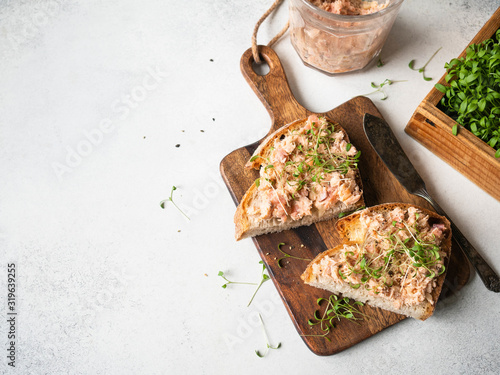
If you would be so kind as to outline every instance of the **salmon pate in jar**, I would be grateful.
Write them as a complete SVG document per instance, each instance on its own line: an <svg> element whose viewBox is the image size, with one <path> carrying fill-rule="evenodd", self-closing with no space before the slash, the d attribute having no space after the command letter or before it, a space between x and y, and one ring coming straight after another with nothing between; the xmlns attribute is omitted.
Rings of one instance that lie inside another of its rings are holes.
<svg viewBox="0 0 500 375"><path fill-rule="evenodd" d="M309 66L329 75L349 72L362 69L377 58L387 38L401 6L404 0L375 0L371 1L355 0L290 0L290 34L292 44L305 65Z"/></svg>

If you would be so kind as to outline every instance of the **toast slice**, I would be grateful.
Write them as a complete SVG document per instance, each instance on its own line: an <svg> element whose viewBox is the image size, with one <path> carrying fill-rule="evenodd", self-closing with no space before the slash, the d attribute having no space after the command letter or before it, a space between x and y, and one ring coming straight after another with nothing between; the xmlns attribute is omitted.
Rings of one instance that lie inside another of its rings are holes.
<svg viewBox="0 0 500 375"><path fill-rule="evenodd" d="M301 119L285 126L267 137L256 150L245 167L259 169L260 176L247 191L237 208L234 219L235 224L236 240L268 233L277 232L337 217L340 213L351 212L363 206L362 185L357 165L360 154L350 142L347 134L341 126L326 118L313 115L306 119Z"/></svg>
<svg viewBox="0 0 500 375"><path fill-rule="evenodd" d="M449 221L444 217L423 208L411 204L391 203L367 208L340 219L336 225L339 234L346 240L343 244L319 254L308 266L301 277L307 284L345 296L367 304L420 320L425 320L433 314L445 277L446 269L451 253L451 230Z"/></svg>

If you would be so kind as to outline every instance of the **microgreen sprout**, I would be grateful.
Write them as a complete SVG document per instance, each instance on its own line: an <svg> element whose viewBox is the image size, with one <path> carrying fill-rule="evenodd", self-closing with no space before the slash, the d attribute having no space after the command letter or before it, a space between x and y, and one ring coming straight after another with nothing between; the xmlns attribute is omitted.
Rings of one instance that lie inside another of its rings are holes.
<svg viewBox="0 0 500 375"><path fill-rule="evenodd" d="M310 319L308 323L311 327L319 325L320 328L323 334L305 335L302 336L323 337L331 342L331 338L327 337L331 330L331 329L335 328L335 321L340 321L342 318L357 323L356 321L368 317L359 310L356 306L363 306L363 302L356 301L351 304L350 299L346 297L340 298L336 295L332 294L328 299L322 298L317 299L318 306L321 306L321 302L327 302L325 309L321 316L319 310L316 310L314 314L314 320Z"/></svg>
<svg viewBox="0 0 500 375"><path fill-rule="evenodd" d="M263 268L262 267L261 279L259 283L242 282L232 281L228 280L225 276L223 271L219 271L218 276L222 277L226 282L226 283L222 285L222 288L226 289L228 285L233 284L253 285L257 285L257 287L252 296L247 306L248 308L252 302L255 296L262 285L265 282L271 278L265 273L266 269L266 267L263 263L263 261L260 261L259 264L262 264Z"/></svg>
<svg viewBox="0 0 500 375"><path fill-rule="evenodd" d="M377 65L375 66L380 67L381 67L385 65L385 63L380 59L382 58L378 58Z"/></svg>
<svg viewBox="0 0 500 375"><path fill-rule="evenodd" d="M281 343L279 343L274 347L270 344L269 339L261 314L259 312L259 317L261 324L262 329L266 340L266 348L265 352L261 353L260 351L256 350L255 351L256 355L261 358L265 357L270 349L278 349L281 347Z"/></svg>
<svg viewBox="0 0 500 375"><path fill-rule="evenodd" d="M187 220L191 220L190 219L177 205L173 200L173 192L178 189L177 188L176 186L172 186L171 192L169 198L164 200L160 202L160 206L163 210L165 208L165 204L168 202L171 202L181 213Z"/></svg>
<svg viewBox="0 0 500 375"><path fill-rule="evenodd" d="M313 261L310 259L293 256L285 252L280 248L286 244L284 243L280 243L278 246L278 250L285 255L277 260L277 261L279 268L282 268L281 261L282 260L286 258L290 258L307 261Z"/></svg>
<svg viewBox="0 0 500 375"><path fill-rule="evenodd" d="M425 74L425 69L426 67L429 63L436 55L441 49L443 47L440 47L429 59L421 68L414 68L414 66L415 60L411 60L409 64L408 65L410 69L417 71L422 74L424 80L429 81L433 79L430 77L426 77Z"/></svg>
<svg viewBox="0 0 500 375"><path fill-rule="evenodd" d="M266 267L262 260L258 263L262 264L263 267L262 268L261 279L257 287L248 304L247 307L251 304L256 294L264 282L268 281L271 278L264 272L266 271Z"/></svg>
<svg viewBox="0 0 500 375"><path fill-rule="evenodd" d="M394 251L402 252L407 254L409 259L408 264L408 270L413 267L413 273L416 274L417 270L415 269L422 267L427 270L426 277L433 278L442 274L445 270L445 266L439 262L443 260L442 259L439 253L439 247L435 244L426 242L420 237L415 225L415 233L413 233L408 226L404 224L405 229L410 235L413 240L413 244L412 246L409 238L403 241L400 237L395 234L391 234L389 238L394 247ZM440 267L438 274L434 271L435 266Z"/></svg>
<svg viewBox="0 0 500 375"><path fill-rule="evenodd" d="M402 82L406 82L406 80L395 80L385 79L382 83L378 84L374 83L376 82L371 82L371 87L376 89L376 90L367 94L362 95L366 96L374 94L379 92L384 96L379 100L385 100L389 97L388 96L384 90L384 86L392 85L393 83Z"/></svg>
<svg viewBox="0 0 500 375"><path fill-rule="evenodd" d="M231 281L226 278L223 271L219 271L218 276L222 277L226 282L226 283L222 285L222 288L226 289L228 285L231 284L238 284L253 285L257 285L257 283L241 282Z"/></svg>

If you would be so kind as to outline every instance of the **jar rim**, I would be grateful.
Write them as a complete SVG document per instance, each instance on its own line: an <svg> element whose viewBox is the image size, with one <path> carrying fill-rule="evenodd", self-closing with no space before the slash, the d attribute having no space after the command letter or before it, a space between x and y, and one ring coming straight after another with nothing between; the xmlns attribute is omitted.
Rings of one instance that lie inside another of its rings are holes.
<svg viewBox="0 0 500 375"><path fill-rule="evenodd" d="M335 21L348 21L350 22L365 21L378 18L383 16L387 13L390 13L392 10L401 5L404 0L394 0L385 8L379 11L370 14L362 15L344 15L332 13L322 9L314 5L308 0L297 0L306 6L312 11L321 14L321 16L329 19Z"/></svg>

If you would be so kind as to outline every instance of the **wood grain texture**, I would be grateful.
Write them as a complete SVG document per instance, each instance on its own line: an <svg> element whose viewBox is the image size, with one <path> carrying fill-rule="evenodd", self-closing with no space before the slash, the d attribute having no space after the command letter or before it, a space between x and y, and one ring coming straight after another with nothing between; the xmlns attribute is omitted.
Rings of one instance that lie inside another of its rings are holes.
<svg viewBox="0 0 500 375"><path fill-rule="evenodd" d="M465 128L461 128L457 136L452 135L452 129L456 122L436 107L444 94L434 87L417 108L405 129L407 133L472 181L489 194L500 201L500 159L494 158L495 150ZM472 40L469 44L478 44L492 37L500 27L500 6L489 20ZM446 85L445 74L441 78L438 83ZM465 57L467 48L465 48L459 57Z"/></svg>
<svg viewBox="0 0 500 375"><path fill-rule="evenodd" d="M305 336L303 335L321 334L318 327L311 328L307 323L317 309L316 300L321 297L327 298L330 293L304 284L300 277L309 262L301 260L286 258L278 265L278 260L283 256L278 249L278 244L284 243L283 250L297 257L312 259L318 254L341 243L335 228L335 220L331 220L283 232L254 237L253 240L296 328L306 344L317 355L330 355L341 351L404 319L404 316L368 306L362 307L363 312L371 318L357 324L347 321L340 321L329 335L330 342L321 337ZM352 143L362 152L359 167L362 178L366 206L382 203L397 202L413 203L432 210L430 206L421 198L408 194L387 169L371 147L364 134L362 122L365 113L383 117L369 98L357 97L323 114L340 124L348 133ZM291 92L283 69L278 57L273 50L267 47L259 46L261 57L270 67L269 73L264 76L257 75L252 69L253 57L250 49L245 52L241 59L241 69L244 77L268 110L272 120L271 132L297 119L306 117L313 113L298 103ZM259 143L257 142L232 152L221 161L220 172L236 205L253 182L259 175L257 170L245 170L244 166ZM469 264L458 249L453 249L446 281L443 289L442 296L455 293L469 280Z"/></svg>

